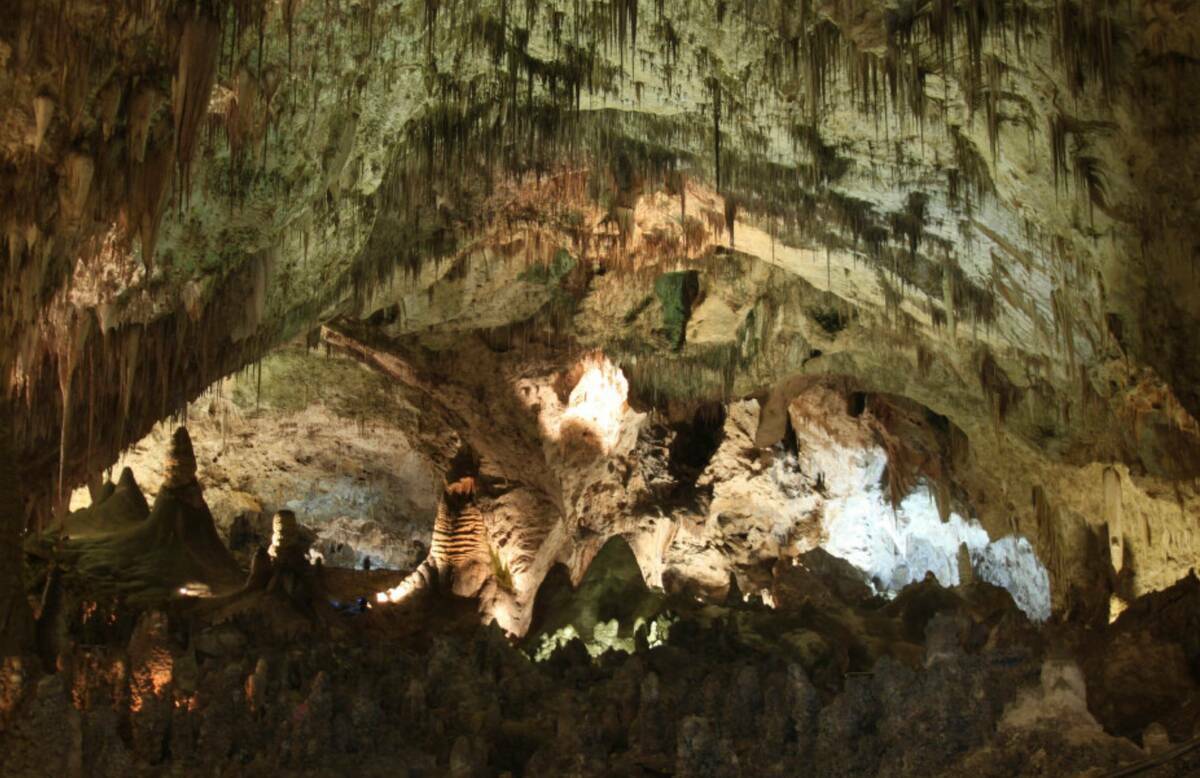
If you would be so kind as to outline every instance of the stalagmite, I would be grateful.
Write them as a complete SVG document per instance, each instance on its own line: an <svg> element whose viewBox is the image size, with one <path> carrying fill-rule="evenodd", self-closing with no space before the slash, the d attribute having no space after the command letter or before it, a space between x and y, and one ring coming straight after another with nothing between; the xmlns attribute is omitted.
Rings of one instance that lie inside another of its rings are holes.
<svg viewBox="0 0 1200 778"><path fill-rule="evenodd" d="M196 482L197 465L192 442L186 428L181 426L174 431L164 464L163 489L177 489Z"/></svg>
<svg viewBox="0 0 1200 778"><path fill-rule="evenodd" d="M271 543L268 549L268 554L273 558L277 558L281 555L285 555L296 546L299 540L299 532L297 520L294 512L289 510L282 510L276 512L272 520L272 532Z"/></svg>
<svg viewBox="0 0 1200 778"><path fill-rule="evenodd" d="M0 661L0 774L31 775L448 773L454 775L979 775L1025 769L1053 776L1130 771L1151 750L1181 776L1200 768L1200 757L1168 744L1190 742L1200 690L1200 578L1200 362L1200 203L1197 58L1200 12L1180 0L853 0L487 0L16 0L0 20L0 398L8 403L0 449L0 652L46 661Z"/></svg>
<svg viewBox="0 0 1200 778"><path fill-rule="evenodd" d="M972 562L970 551L966 543L960 543L957 552L957 566L959 581L960 585L969 585L975 582L976 577L974 568Z"/></svg>
<svg viewBox="0 0 1200 778"><path fill-rule="evenodd" d="M308 556L313 540L308 531L299 526L294 511L284 509L276 512L272 520L272 537L266 556L270 561L270 578L266 587L267 592L279 592L287 595L295 605L305 610L310 609L316 573L309 562ZM251 582L255 580L255 573L252 569Z"/></svg>

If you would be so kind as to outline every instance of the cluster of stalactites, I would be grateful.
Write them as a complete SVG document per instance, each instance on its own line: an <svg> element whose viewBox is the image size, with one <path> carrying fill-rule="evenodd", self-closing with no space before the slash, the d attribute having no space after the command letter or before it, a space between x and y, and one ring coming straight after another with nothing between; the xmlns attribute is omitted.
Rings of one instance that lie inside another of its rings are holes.
<svg viewBox="0 0 1200 778"><path fill-rule="evenodd" d="M404 261L412 271L429 258L454 251L448 226L435 227L448 215L471 217L468 207L453 208L504 176L540 175L580 159L614 182L599 189L618 200L629 170L644 189L682 175L712 182L733 209L792 223L793 230L837 218L839 207L833 185L850 165L820 136L820 115L845 87L854 106L877 119L882 111L925 124L927 75L959 80L969 114L985 113L992 158L997 157L1001 122L1011 120L999 104L1009 94L1007 59L1046 39L1073 93L1096 85L1105 96L1113 94L1123 12L1111 2L1092 4L1061 0L1048 10L1017 0L941 0L914 10L890 9L874 20L886 45L873 49L843 31L837 13L815 13L806 1L719 6L718 23L763 30L766 76L773 88L758 92L734 86L716 53L701 48L694 66L706 85L707 104L693 106L696 123L604 112L592 119L580 113L580 94L621 94L631 73L611 60L612 33L627 29L637 50L636 3L587 4L561 10L529 6L523 16L509 11L506 1L456 14L457 4L427 2L424 30L431 47L452 50L456 42L491 57L496 69L494 80L465 84L445 72L433 80L427 109L409 123L406 139L385 182L382 198L389 211L401 213L417 237ZM955 157L947 167L948 206L969 215L977 202L995 191L990 167L960 126L946 123ZM659 2L651 35L643 35L637 57L672 71L678 63L679 33L669 12ZM784 129L812 159L811 164L772 163L768 144L743 121L747 112L786 122ZM1078 153L1075 177L1093 202L1105 202L1104 178L1092 154ZM990 318L990 302L971 289L955 297L971 306L958 314ZM1078 41L1058 33L1074 19L1085 25ZM390 273L390 268L359 272L356 287ZM799 102L783 98L787 79L800 81ZM551 37L553 55L530 44L539 35ZM842 243L842 237L831 231L816 238L827 245ZM880 242L870 230L851 230L855 243L864 232L876 247ZM763 100L796 107L772 111ZM921 231L908 238L915 254ZM911 164L898 151L897 166Z"/></svg>

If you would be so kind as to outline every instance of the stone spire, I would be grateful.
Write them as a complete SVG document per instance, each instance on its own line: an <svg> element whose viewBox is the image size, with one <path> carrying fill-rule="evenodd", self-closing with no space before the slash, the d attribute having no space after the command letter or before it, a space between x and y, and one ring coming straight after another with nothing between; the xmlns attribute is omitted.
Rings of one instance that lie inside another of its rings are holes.
<svg viewBox="0 0 1200 778"><path fill-rule="evenodd" d="M287 550L296 545L299 540L299 533L298 524L294 511L284 509L277 511L274 515L272 525L272 540L268 552L272 558L278 557Z"/></svg>
<svg viewBox="0 0 1200 778"><path fill-rule="evenodd" d="M180 426L174 432L166 460L163 488L178 488L189 484L195 481L197 468L193 447L190 436L185 427Z"/></svg>

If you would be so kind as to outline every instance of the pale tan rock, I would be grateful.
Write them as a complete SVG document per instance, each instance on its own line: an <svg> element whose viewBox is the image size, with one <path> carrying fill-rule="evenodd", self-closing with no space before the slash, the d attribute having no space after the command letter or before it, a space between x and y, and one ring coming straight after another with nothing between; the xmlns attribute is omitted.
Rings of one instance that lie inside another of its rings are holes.
<svg viewBox="0 0 1200 778"><path fill-rule="evenodd" d="M1171 741L1168 733L1165 727L1159 722L1153 722L1145 728L1142 734L1142 748L1150 754L1160 754L1170 749L1171 745Z"/></svg>
<svg viewBox="0 0 1200 778"><path fill-rule="evenodd" d="M50 95L40 94L33 100L33 105L35 121L35 126L30 138L30 142L35 152L40 150L55 110L55 101Z"/></svg>

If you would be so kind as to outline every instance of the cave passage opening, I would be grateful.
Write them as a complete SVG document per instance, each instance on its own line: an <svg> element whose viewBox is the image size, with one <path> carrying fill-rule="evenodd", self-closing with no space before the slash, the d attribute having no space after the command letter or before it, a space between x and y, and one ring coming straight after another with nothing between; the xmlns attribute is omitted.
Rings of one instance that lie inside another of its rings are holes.
<svg viewBox="0 0 1200 778"><path fill-rule="evenodd" d="M876 592L893 599L907 586L932 574L943 587L954 587L978 579L1006 589L1020 609L1033 621L1046 621L1051 615L1050 576L1027 538L1012 534L993 540L979 522L953 512L943 521L934 498L926 484L920 486L902 500L899 506L890 506L880 488L865 488L828 505L825 523L826 538L821 547L865 573ZM876 461L873 468L880 471L883 464Z"/></svg>
<svg viewBox="0 0 1200 778"><path fill-rule="evenodd" d="M216 382L178 415L159 421L145 437L131 445L106 473L112 482L127 467L149 503L163 487L173 430L180 423L187 425L195 451L199 479L219 534L235 555L247 563L256 548L271 542L271 518L278 510L293 511L311 542L310 560L337 567L385 570L408 570L420 562L428 548L436 501L433 468L411 443L403 423L417 413L384 377L335 350L310 348L302 339L281 346L238 373ZM78 487L71 495L69 509L74 512L94 504L97 485Z"/></svg>

